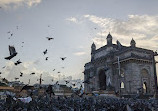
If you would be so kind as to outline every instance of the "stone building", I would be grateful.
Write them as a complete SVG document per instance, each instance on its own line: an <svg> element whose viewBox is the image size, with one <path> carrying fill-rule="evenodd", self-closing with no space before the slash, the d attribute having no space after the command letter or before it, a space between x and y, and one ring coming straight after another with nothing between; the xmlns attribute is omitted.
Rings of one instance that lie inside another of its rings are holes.
<svg viewBox="0 0 158 111"><path fill-rule="evenodd" d="M84 89L85 93L90 93L94 91L104 91L102 92L112 91L121 95L130 95L139 93L148 95L152 95L156 92L157 88L156 64L155 60L155 56L158 55L157 52L154 52L151 50L136 47L136 43L133 38L130 43L130 46L123 46L118 40L116 44L112 44L112 37L110 33L109 33L106 39L107 39L107 44L97 50L95 44L93 43L91 47L91 60L90 62L85 64L84 79Z"/></svg>

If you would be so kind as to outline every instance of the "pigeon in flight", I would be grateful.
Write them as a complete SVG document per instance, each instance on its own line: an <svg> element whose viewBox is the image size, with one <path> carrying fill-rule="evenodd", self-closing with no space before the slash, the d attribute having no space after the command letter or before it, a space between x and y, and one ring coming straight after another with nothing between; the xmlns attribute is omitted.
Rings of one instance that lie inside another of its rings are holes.
<svg viewBox="0 0 158 111"><path fill-rule="evenodd" d="M18 80L19 78L14 77L16 78L13 79Z"/></svg>
<svg viewBox="0 0 158 111"><path fill-rule="evenodd" d="M59 73L61 72L56 72Z"/></svg>
<svg viewBox="0 0 158 111"><path fill-rule="evenodd" d="M47 56L45 60L46 60L47 62L48 58Z"/></svg>
<svg viewBox="0 0 158 111"><path fill-rule="evenodd" d="M67 85L70 81L65 81Z"/></svg>
<svg viewBox="0 0 158 111"><path fill-rule="evenodd" d="M47 55L47 49L43 52L45 56L46 53Z"/></svg>
<svg viewBox="0 0 158 111"><path fill-rule="evenodd" d="M11 33L11 36L13 36L13 33Z"/></svg>
<svg viewBox="0 0 158 111"><path fill-rule="evenodd" d="M5 66L1 68L3 68L3 69L7 66Z"/></svg>
<svg viewBox="0 0 158 111"><path fill-rule="evenodd" d="M61 59L63 62L66 58L67 57L61 57Z"/></svg>
<svg viewBox="0 0 158 111"><path fill-rule="evenodd" d="M55 38L47 37L46 37L49 41L53 39Z"/></svg>
<svg viewBox="0 0 158 111"><path fill-rule="evenodd" d="M7 60L10 60L11 59L17 55L17 53L14 46L10 46L9 44L9 48L10 56L4 58Z"/></svg>
<svg viewBox="0 0 158 111"><path fill-rule="evenodd" d="M1 75L3 73L1 72L0 72Z"/></svg>
<svg viewBox="0 0 158 111"><path fill-rule="evenodd" d="M34 75L35 73L34 72L29 75Z"/></svg>
<svg viewBox="0 0 158 111"><path fill-rule="evenodd" d="M71 84L75 87L76 84Z"/></svg>
<svg viewBox="0 0 158 111"><path fill-rule="evenodd" d="M58 82L60 81L56 81L56 84L60 83Z"/></svg>
<svg viewBox="0 0 158 111"><path fill-rule="evenodd" d="M20 60L20 58L17 62L16 60L16 63L13 64L17 65L22 63Z"/></svg>
<svg viewBox="0 0 158 111"><path fill-rule="evenodd" d="M52 70L55 71L55 69Z"/></svg>
<svg viewBox="0 0 158 111"><path fill-rule="evenodd" d="M20 71L20 77L24 76L23 75L22 71L21 73Z"/></svg>

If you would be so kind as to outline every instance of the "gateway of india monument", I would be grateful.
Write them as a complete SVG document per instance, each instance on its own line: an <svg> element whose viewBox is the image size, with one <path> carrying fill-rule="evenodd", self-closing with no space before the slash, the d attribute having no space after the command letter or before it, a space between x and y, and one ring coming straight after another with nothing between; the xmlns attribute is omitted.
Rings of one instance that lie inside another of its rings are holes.
<svg viewBox="0 0 158 111"><path fill-rule="evenodd" d="M113 94L126 95L134 95L138 94L147 95L153 96L157 91L157 84L156 65L155 56L158 56L157 52L153 52L152 50L136 47L136 42L132 39L130 43L130 46L123 46L118 40L116 44L112 44L112 37L110 33L109 33L106 39L107 39L107 44L97 50L95 44L93 43L91 47L91 60L90 62L85 64L84 77L84 89L85 93L92 93L96 91L96 92L109 93L113 92Z"/></svg>

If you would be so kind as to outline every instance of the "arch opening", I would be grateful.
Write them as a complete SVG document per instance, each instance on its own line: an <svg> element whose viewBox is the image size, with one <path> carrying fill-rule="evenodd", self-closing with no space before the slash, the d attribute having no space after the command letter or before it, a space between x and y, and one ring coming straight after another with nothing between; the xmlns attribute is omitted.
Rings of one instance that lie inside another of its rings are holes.
<svg viewBox="0 0 158 111"><path fill-rule="evenodd" d="M103 71L102 69L99 73L99 82L100 90L106 90L106 77L104 69Z"/></svg>

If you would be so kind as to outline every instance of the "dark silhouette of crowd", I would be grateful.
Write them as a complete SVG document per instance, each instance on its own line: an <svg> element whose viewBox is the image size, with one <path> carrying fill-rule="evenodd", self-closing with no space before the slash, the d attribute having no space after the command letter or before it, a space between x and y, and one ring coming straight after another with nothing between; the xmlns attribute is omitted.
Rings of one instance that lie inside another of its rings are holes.
<svg viewBox="0 0 158 111"><path fill-rule="evenodd" d="M43 96L33 97L31 102L27 103L25 103L17 99L18 100L14 100L11 96L8 96L5 102L4 101L0 101L0 111L158 111L158 100L156 99L134 99L132 98L124 99L109 97L99 97L101 96L95 97L94 96L88 97L63 97L51 97L50 99L49 95L47 96Z"/></svg>

